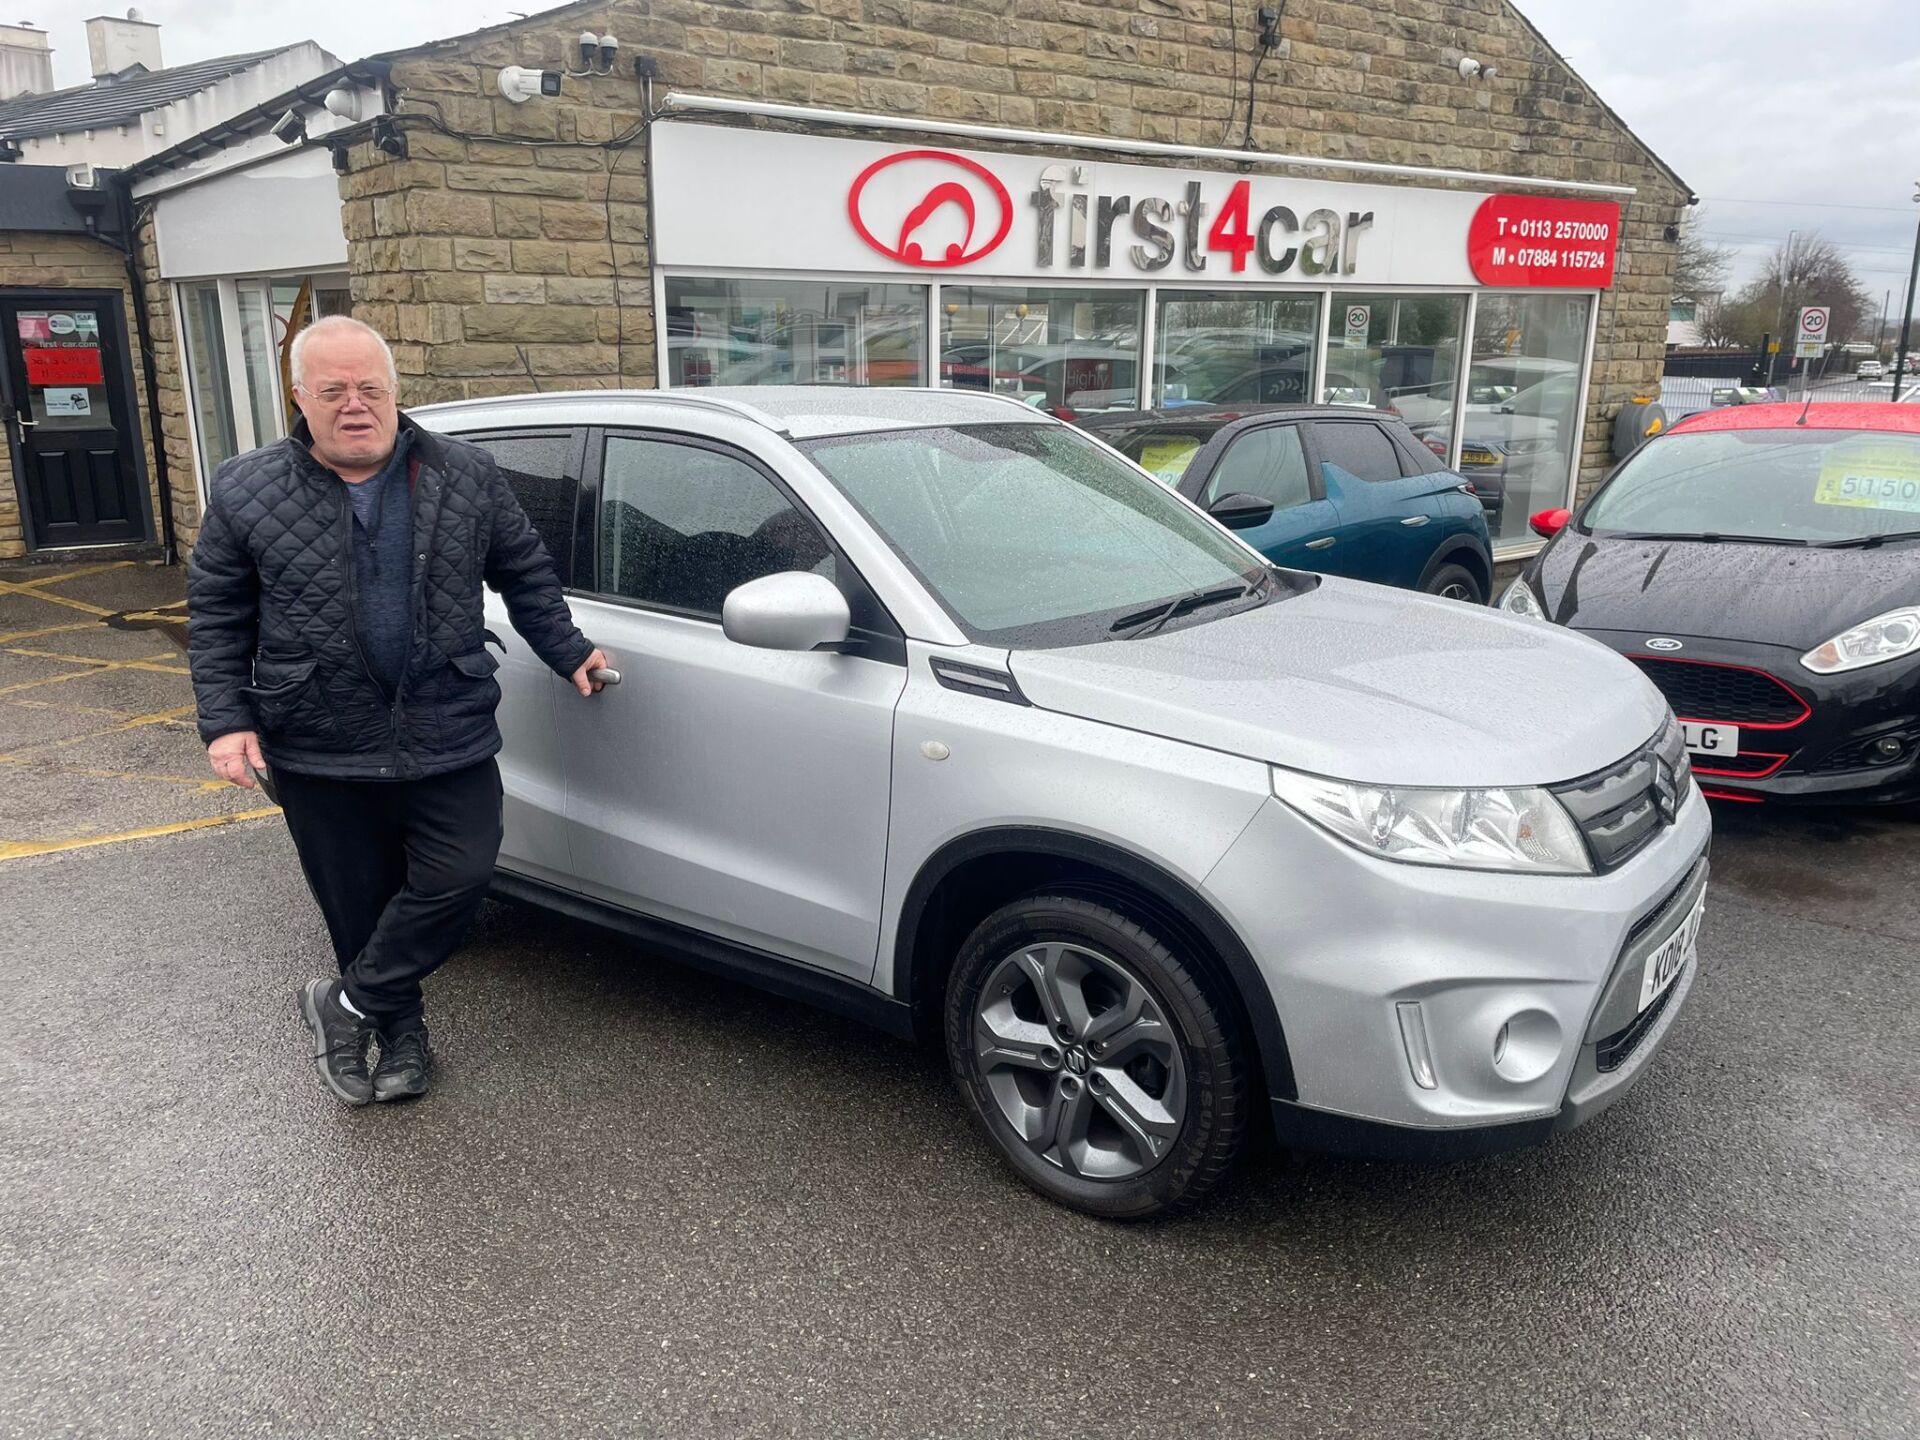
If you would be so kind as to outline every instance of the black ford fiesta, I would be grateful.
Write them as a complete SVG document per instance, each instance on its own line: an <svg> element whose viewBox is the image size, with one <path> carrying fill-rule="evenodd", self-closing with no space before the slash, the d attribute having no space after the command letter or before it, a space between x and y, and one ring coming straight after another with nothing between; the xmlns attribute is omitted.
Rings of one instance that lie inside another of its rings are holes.
<svg viewBox="0 0 1920 1440"><path fill-rule="evenodd" d="M1685 728L1696 774L1709 797L1746 802L1896 803L1920 800L1920 406L1867 403L1739 406L1691 416L1631 456L1578 512L1542 511L1532 525L1552 541L1497 601L1505 611L1574 627L1634 660L1665 694Z"/></svg>

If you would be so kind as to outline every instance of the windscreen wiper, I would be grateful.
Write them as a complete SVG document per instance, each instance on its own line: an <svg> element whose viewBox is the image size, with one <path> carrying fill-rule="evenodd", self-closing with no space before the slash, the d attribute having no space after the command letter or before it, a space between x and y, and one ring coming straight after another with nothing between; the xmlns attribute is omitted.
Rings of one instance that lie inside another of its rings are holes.
<svg viewBox="0 0 1920 1440"><path fill-rule="evenodd" d="M1153 633L1175 617L1213 604L1240 599L1256 592L1262 583L1260 579L1249 582L1196 589L1152 608L1120 617L1110 624L1109 630L1123 639L1134 639Z"/></svg>
<svg viewBox="0 0 1920 1440"><path fill-rule="evenodd" d="M1799 547L1806 547L1811 542L1798 538L1753 535L1717 532L1679 533L1657 532L1603 532L1598 532L1607 538L1634 541L1654 541L1716 543L1744 543Z"/></svg>
<svg viewBox="0 0 1920 1440"><path fill-rule="evenodd" d="M1885 532L1876 534L1824 542L1820 542L1816 548L1876 548L1888 542L1920 539L1920 530Z"/></svg>

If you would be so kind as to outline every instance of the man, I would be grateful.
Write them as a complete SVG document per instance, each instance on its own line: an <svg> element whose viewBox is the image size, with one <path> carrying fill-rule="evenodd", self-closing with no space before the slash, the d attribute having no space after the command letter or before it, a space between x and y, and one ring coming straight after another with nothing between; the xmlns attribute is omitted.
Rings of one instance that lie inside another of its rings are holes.
<svg viewBox="0 0 1920 1440"><path fill-rule="evenodd" d="M348 317L326 317L294 338L290 369L301 420L288 440L230 459L218 470L188 575L190 657L200 731L216 774L245 789L266 769L337 954L340 979L311 981L298 997L324 1085L349 1106L424 1095L431 1063L420 983L456 949L481 905L501 842L497 662L486 650L481 582L503 595L513 625L543 661L589 697L608 658L574 627L552 562L493 461L481 448L431 434L397 411L394 358L378 332Z"/></svg>

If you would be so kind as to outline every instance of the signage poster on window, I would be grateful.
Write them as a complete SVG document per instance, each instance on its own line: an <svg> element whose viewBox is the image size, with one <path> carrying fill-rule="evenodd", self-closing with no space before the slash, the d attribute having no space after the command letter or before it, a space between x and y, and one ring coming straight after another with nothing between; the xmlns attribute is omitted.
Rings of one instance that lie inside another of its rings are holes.
<svg viewBox="0 0 1920 1440"><path fill-rule="evenodd" d="M46 416L91 416L90 392L85 387L62 387L44 389L42 395Z"/></svg>
<svg viewBox="0 0 1920 1440"><path fill-rule="evenodd" d="M49 315L43 312L20 312L16 319L18 338L23 341L44 342L50 338Z"/></svg>
<svg viewBox="0 0 1920 1440"><path fill-rule="evenodd" d="M1349 347L1365 348L1371 324L1370 307L1361 305L1350 305L1345 308L1345 344Z"/></svg>
<svg viewBox="0 0 1920 1440"><path fill-rule="evenodd" d="M55 348L34 347L23 350L28 383L35 386L84 386L104 384L101 351L96 347L74 348Z"/></svg>

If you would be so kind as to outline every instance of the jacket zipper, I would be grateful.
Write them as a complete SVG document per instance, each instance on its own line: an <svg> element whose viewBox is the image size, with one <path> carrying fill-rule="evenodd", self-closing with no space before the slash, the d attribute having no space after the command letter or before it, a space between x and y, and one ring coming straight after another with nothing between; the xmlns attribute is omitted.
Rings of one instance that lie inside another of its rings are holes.
<svg viewBox="0 0 1920 1440"><path fill-rule="evenodd" d="M345 589L349 616L349 630L357 656L368 679L378 688L380 682L374 675L359 632L357 608L357 582L354 561L352 504L344 491L345 482L341 480L342 492L338 497L341 509L341 550L346 579ZM399 763L399 743L397 697L390 713L390 737L392 741L392 772L397 774Z"/></svg>

